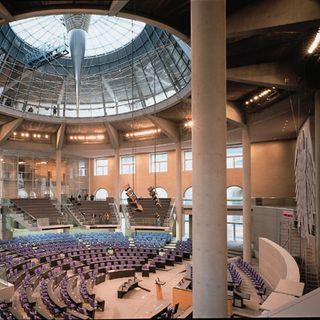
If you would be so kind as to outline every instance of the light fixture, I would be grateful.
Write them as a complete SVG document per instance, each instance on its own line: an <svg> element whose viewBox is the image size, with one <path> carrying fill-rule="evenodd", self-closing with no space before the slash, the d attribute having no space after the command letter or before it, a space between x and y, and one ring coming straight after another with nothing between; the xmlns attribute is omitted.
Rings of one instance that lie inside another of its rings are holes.
<svg viewBox="0 0 320 320"><path fill-rule="evenodd" d="M13 132L13 136L17 136L17 132Z"/></svg>
<svg viewBox="0 0 320 320"><path fill-rule="evenodd" d="M265 97L271 93L271 92L276 90L275 86L274 88L273 86L272 89L265 89L260 92L261 93L256 94L251 98L245 101L245 105L247 106L252 103L255 102L259 102L261 98Z"/></svg>
<svg viewBox="0 0 320 320"><path fill-rule="evenodd" d="M147 129L149 130L144 130L138 131L127 133L124 135L128 138L136 138L148 136L152 136L156 134L161 132L161 129Z"/></svg>
<svg viewBox="0 0 320 320"><path fill-rule="evenodd" d="M318 47L320 40L320 28L319 28L315 37L312 43L309 47L307 52L309 53L307 54L312 54L317 47Z"/></svg>
<svg viewBox="0 0 320 320"><path fill-rule="evenodd" d="M188 120L188 121L184 123L184 127L189 128L191 128L193 124L193 121L192 120Z"/></svg>

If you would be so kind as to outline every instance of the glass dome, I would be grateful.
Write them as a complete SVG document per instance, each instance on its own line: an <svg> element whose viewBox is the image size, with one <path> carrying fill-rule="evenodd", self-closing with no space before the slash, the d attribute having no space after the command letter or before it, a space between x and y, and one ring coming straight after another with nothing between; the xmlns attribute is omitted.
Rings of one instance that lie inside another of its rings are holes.
<svg viewBox="0 0 320 320"><path fill-rule="evenodd" d="M115 116L129 117L133 111L150 112L171 106L191 94L191 49L186 43L166 31L140 22L105 16L91 16L88 32L86 56L82 63L79 100L76 99L76 89L73 65L67 48L62 49L58 46L67 42L67 34L62 15L26 19L9 24L0 26L0 66L4 78L0 83L0 105L6 108L8 114L12 111L52 117L75 118L80 117L85 118Z"/></svg>
<svg viewBox="0 0 320 320"><path fill-rule="evenodd" d="M89 57L101 55L111 52L120 48L129 43L140 34L145 26L144 23L117 17L93 15L91 17L86 43L85 57ZM62 45L67 42L67 31L65 27L64 19L62 15L56 15L54 16L45 16L26 19L10 23L10 26L17 36L32 47L38 49L48 48L50 46L54 48ZM67 56L70 56L70 51Z"/></svg>

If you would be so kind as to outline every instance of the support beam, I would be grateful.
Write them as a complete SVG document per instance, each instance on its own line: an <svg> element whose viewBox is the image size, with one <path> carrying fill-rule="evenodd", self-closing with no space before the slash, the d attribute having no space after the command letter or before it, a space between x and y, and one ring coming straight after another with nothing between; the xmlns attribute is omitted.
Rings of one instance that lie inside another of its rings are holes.
<svg viewBox="0 0 320 320"><path fill-rule="evenodd" d="M0 137L0 145L4 145L5 143L13 133L20 125L23 121L23 118L18 118L1 126Z"/></svg>
<svg viewBox="0 0 320 320"><path fill-rule="evenodd" d="M126 5L129 1L130 0L113 0L110 7L109 14L111 16L116 16Z"/></svg>
<svg viewBox="0 0 320 320"><path fill-rule="evenodd" d="M228 101L226 105L226 114L227 120L234 123L235 124L239 125L243 125L244 121L243 120L244 117L242 112L235 106L235 104L229 101Z"/></svg>
<svg viewBox="0 0 320 320"><path fill-rule="evenodd" d="M227 22L227 37L244 36L249 36L267 30L280 30L285 27L308 23L308 25L318 27L320 22L320 2L312 0L265 0L263 1L253 1L249 4L228 17Z"/></svg>
<svg viewBox="0 0 320 320"><path fill-rule="evenodd" d="M2 3L0 1L0 18L5 20L6 23L10 22L14 20L14 17L12 15Z"/></svg>
<svg viewBox="0 0 320 320"><path fill-rule="evenodd" d="M183 222L182 215L182 181L181 177L182 169L182 163L181 154L182 152L181 147L181 143L176 143L176 149L175 147L176 157L176 192L175 196L176 218L176 236L177 240L182 240L182 220Z"/></svg>
<svg viewBox="0 0 320 320"><path fill-rule="evenodd" d="M66 125L64 122L63 124L61 124L58 130L56 140L56 148L57 150L61 150L63 145L65 133Z"/></svg>
<svg viewBox="0 0 320 320"><path fill-rule="evenodd" d="M119 134L117 130L108 122L105 122L104 124L107 130L107 131L112 148L117 149L120 147Z"/></svg>
<svg viewBox="0 0 320 320"><path fill-rule="evenodd" d="M13 88L23 80L28 77L31 76L33 71L27 70L25 70L21 75L19 78L13 80L8 82L3 91L4 94L6 92Z"/></svg>
<svg viewBox="0 0 320 320"><path fill-rule="evenodd" d="M315 234L316 246L315 250L316 254L316 264L318 275L320 277L320 91L318 90L315 94L315 99L314 97L315 103L315 155L316 177L316 205Z"/></svg>
<svg viewBox="0 0 320 320"><path fill-rule="evenodd" d="M227 80L242 83L255 85L260 86L270 87L275 86L275 87L287 90L296 90L302 85L301 80L292 69L288 66L278 63L264 63L262 64L251 65L227 69Z"/></svg>
<svg viewBox="0 0 320 320"><path fill-rule="evenodd" d="M249 129L247 125L242 126L242 135L243 157L243 257L246 262L251 263L251 145Z"/></svg>
<svg viewBox="0 0 320 320"><path fill-rule="evenodd" d="M192 166L193 206L193 315L196 318L225 318L227 307L226 303L227 295L227 234L226 181L226 0L191 0L191 32L192 54L192 118L193 122L192 131L193 162Z"/></svg>
<svg viewBox="0 0 320 320"><path fill-rule="evenodd" d="M151 115L147 115L146 117L151 120L153 124L161 129L172 141L176 143L180 142L180 135L178 127L172 122L168 120Z"/></svg>
<svg viewBox="0 0 320 320"><path fill-rule="evenodd" d="M102 76L101 75L101 79L104 86L107 91L114 102L117 103L117 99L114 92L109 84L108 80L106 79Z"/></svg>
<svg viewBox="0 0 320 320"><path fill-rule="evenodd" d="M62 190L61 186L62 176L61 178L62 173L61 166L61 149L57 149L56 152L56 183L55 194L58 206L59 205L61 205L61 194Z"/></svg>
<svg viewBox="0 0 320 320"><path fill-rule="evenodd" d="M116 150L115 148L114 161L114 172L115 176L114 183L114 200L115 204L119 209L120 207L120 152L118 147Z"/></svg>

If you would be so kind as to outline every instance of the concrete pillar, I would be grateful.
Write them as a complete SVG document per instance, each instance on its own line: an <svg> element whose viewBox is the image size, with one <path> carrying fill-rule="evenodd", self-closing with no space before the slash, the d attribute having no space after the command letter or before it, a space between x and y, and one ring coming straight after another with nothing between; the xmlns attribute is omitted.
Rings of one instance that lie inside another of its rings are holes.
<svg viewBox="0 0 320 320"><path fill-rule="evenodd" d="M315 94L315 155L316 177L316 224L315 228L316 244L316 264L319 277L320 275L320 91L318 90Z"/></svg>
<svg viewBox="0 0 320 320"><path fill-rule="evenodd" d="M243 259L249 263L251 262L251 149L249 128L246 125L242 127L242 135L243 157Z"/></svg>
<svg viewBox="0 0 320 320"><path fill-rule="evenodd" d="M117 207L119 208L120 204L120 164L120 157L119 148L117 149L115 149L114 162L115 160L114 166L115 170L114 189L114 200Z"/></svg>
<svg viewBox="0 0 320 320"><path fill-rule="evenodd" d="M4 178L3 171L3 152L0 148L0 198L1 202L4 196L4 191L3 187L4 183L3 178Z"/></svg>
<svg viewBox="0 0 320 320"><path fill-rule="evenodd" d="M192 133L193 161L193 287L193 317L198 318L207 318L226 317L227 283L226 267L227 261L226 208L226 5L225 0L191 0L191 37L192 59L192 118L193 122Z"/></svg>
<svg viewBox="0 0 320 320"><path fill-rule="evenodd" d="M59 204L61 204L61 172L62 174L61 165L61 150L57 149L59 150L56 150L56 193L56 199Z"/></svg>
<svg viewBox="0 0 320 320"><path fill-rule="evenodd" d="M90 197L92 193L91 186L91 182L92 172L91 168L93 159L88 159L88 191L89 197Z"/></svg>
<svg viewBox="0 0 320 320"><path fill-rule="evenodd" d="M177 142L176 147L176 193L175 197L176 213L176 238L179 240L183 239L182 238L182 227L183 223L182 218L182 198L181 175L182 169L181 148L181 144Z"/></svg>

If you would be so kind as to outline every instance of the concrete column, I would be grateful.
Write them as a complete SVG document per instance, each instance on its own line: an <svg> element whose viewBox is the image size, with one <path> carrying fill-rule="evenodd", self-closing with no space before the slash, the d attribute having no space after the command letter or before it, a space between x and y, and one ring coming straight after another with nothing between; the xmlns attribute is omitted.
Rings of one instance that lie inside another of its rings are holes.
<svg viewBox="0 0 320 320"><path fill-rule="evenodd" d="M251 262L251 149L249 128L246 125L242 127L242 135L243 157L243 259L249 263Z"/></svg>
<svg viewBox="0 0 320 320"><path fill-rule="evenodd" d="M61 150L57 149L59 150L56 150L56 198L58 203L61 204L61 172L62 174L61 165Z"/></svg>
<svg viewBox="0 0 320 320"><path fill-rule="evenodd" d="M320 275L320 91L318 90L315 94L315 155L316 177L316 224L315 228L316 244L316 264L319 277Z"/></svg>
<svg viewBox="0 0 320 320"><path fill-rule="evenodd" d="M175 197L176 213L176 238L179 240L183 239L182 238L182 227L183 223L182 218L182 198L181 175L182 169L181 148L181 144L177 142L176 147L176 193Z"/></svg>
<svg viewBox="0 0 320 320"><path fill-rule="evenodd" d="M191 0L191 37L192 59L192 118L193 122L192 133L193 161L193 279L193 317L198 318L207 318L226 317L227 280L226 269L227 259L226 210L226 5L225 0Z"/></svg>
<svg viewBox="0 0 320 320"><path fill-rule="evenodd" d="M115 168L114 193L114 200L117 207L119 208L120 204L120 194L119 196L120 190L120 157L119 148L117 149L115 149L114 162L115 160L114 168Z"/></svg>
<svg viewBox="0 0 320 320"><path fill-rule="evenodd" d="M4 196L4 192L3 187L4 183L3 178L4 177L3 172L3 152L0 148L0 200L2 200Z"/></svg>
<svg viewBox="0 0 320 320"><path fill-rule="evenodd" d="M89 158L88 161L88 191L89 197L90 197L92 193L91 186L91 182L92 172L91 168L93 159Z"/></svg>

